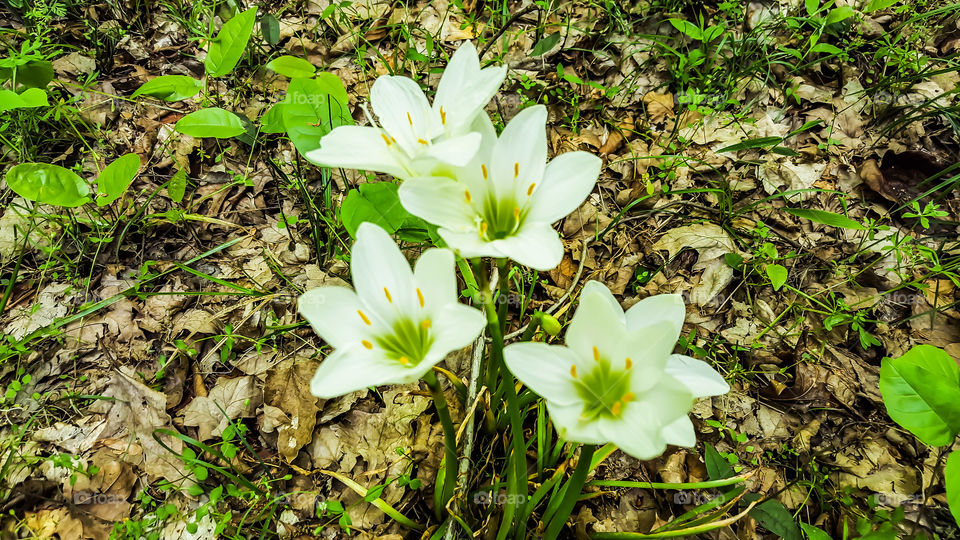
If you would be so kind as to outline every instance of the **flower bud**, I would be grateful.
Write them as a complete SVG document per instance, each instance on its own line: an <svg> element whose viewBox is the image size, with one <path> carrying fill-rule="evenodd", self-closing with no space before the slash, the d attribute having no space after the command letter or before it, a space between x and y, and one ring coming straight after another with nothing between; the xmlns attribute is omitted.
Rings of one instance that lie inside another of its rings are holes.
<svg viewBox="0 0 960 540"><path fill-rule="evenodd" d="M537 312L540 319L541 328L548 334L551 336L556 336L560 333L562 326L560 322L556 318L549 314L541 312Z"/></svg>

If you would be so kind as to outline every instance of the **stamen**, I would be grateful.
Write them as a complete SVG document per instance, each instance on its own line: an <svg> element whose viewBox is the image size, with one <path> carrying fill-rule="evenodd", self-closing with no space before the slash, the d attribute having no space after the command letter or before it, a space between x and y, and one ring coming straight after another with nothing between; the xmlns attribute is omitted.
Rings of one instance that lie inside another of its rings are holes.
<svg viewBox="0 0 960 540"><path fill-rule="evenodd" d="M471 195L469 191L470 190L465 190L465 199L467 203L470 203L471 201Z"/></svg>
<svg viewBox="0 0 960 540"><path fill-rule="evenodd" d="M483 221L480 226L480 230L481 234L486 234L486 233L488 229L488 225L486 221Z"/></svg>
<svg viewBox="0 0 960 540"><path fill-rule="evenodd" d="M389 291L385 286L384 288L384 292L388 302L392 303L392 297Z"/></svg>
<svg viewBox="0 0 960 540"><path fill-rule="evenodd" d="M534 189L536 185L536 183L531 183L529 187L528 186L527 195L530 196L531 196Z"/></svg>
<svg viewBox="0 0 960 540"><path fill-rule="evenodd" d="M622 402L627 403L634 400L636 395L632 392L627 392L621 399Z"/></svg>
<svg viewBox="0 0 960 540"><path fill-rule="evenodd" d="M410 360L406 357L405 356L401 356L398 360L400 364L405 365L405 366L410 364Z"/></svg>
<svg viewBox="0 0 960 540"><path fill-rule="evenodd" d="M389 146L393 143L391 143L391 138L390 138L385 134L381 133L381 136L385 142L387 146Z"/></svg>
<svg viewBox="0 0 960 540"><path fill-rule="evenodd" d="M421 324L421 325L424 329L428 329L431 327L431 323L430 319L424 319Z"/></svg>
<svg viewBox="0 0 960 540"><path fill-rule="evenodd" d="M611 413L615 416L619 416L622 411L622 402L618 401L612 405L611 409Z"/></svg>
<svg viewBox="0 0 960 540"><path fill-rule="evenodd" d="M625 366L627 370L631 369L632 365L632 361L630 357L626 357L625 362Z"/></svg>
<svg viewBox="0 0 960 540"><path fill-rule="evenodd" d="M599 362L600 361L600 357L598 349L595 345L592 349L593 353L594 361Z"/></svg>
<svg viewBox="0 0 960 540"><path fill-rule="evenodd" d="M420 307L423 308L425 303L423 295L420 289L416 287L416 292L417 294Z"/></svg>
<svg viewBox="0 0 960 540"><path fill-rule="evenodd" d="M409 112L406 113L408 120L408 121L411 127L413 126L413 121L411 116Z"/></svg>
<svg viewBox="0 0 960 540"><path fill-rule="evenodd" d="M441 105L439 110L441 117L442 124L444 124L445 126L446 120L446 113L444 110L442 105Z"/></svg>
<svg viewBox="0 0 960 540"><path fill-rule="evenodd" d="M515 174L515 178L517 178L519 175L519 163L517 162L515 162L514 169Z"/></svg>
<svg viewBox="0 0 960 540"><path fill-rule="evenodd" d="M577 368L575 364L573 364L570 369L570 373L573 378L577 378Z"/></svg>
<svg viewBox="0 0 960 540"><path fill-rule="evenodd" d="M427 145L428 143L427 141L421 138L419 138L418 137L417 142L423 145Z"/></svg>
<svg viewBox="0 0 960 540"><path fill-rule="evenodd" d="M372 325L372 324L370 320L361 310L357 310L357 312L363 321L366 325Z"/></svg>
<svg viewBox="0 0 960 540"><path fill-rule="evenodd" d="M521 210L519 206L515 206L513 213L514 219L519 219L519 217Z"/></svg>
<svg viewBox="0 0 960 540"><path fill-rule="evenodd" d="M487 180L488 176L488 170L485 164L481 164L481 168L484 181L485 180Z"/></svg>
<svg viewBox="0 0 960 540"><path fill-rule="evenodd" d="M372 349L373 348L373 344L370 341L366 340L362 340L361 342L364 347L368 349Z"/></svg>

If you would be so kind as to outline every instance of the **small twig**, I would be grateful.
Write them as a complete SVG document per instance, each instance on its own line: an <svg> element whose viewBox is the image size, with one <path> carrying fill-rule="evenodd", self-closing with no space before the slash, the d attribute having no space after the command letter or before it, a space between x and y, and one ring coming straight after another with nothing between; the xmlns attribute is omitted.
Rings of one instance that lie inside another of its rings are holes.
<svg viewBox="0 0 960 540"><path fill-rule="evenodd" d="M516 22L523 16L535 10L540 10L541 8L538 4L533 4L515 14L503 25L484 47L479 54L479 58L482 59L491 47L503 34L510 26Z"/></svg>

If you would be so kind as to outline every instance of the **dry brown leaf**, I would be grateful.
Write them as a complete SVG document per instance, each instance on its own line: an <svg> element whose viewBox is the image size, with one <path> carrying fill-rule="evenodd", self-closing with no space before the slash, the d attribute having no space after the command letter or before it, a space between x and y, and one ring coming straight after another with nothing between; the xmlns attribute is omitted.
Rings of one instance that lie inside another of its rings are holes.
<svg viewBox="0 0 960 540"><path fill-rule="evenodd" d="M317 417L319 400L310 393L310 382L320 362L304 358L290 358L273 367L267 374L264 386L264 403L282 410L285 415L284 419L276 428L278 435L277 447L282 457L292 462L302 448L312 440Z"/></svg>
<svg viewBox="0 0 960 540"><path fill-rule="evenodd" d="M182 411L184 425L198 427L198 439L205 440L219 436L232 420L242 417L253 417L262 400L262 393L256 388L256 379L251 376L232 378L220 378L208 396L195 397Z"/></svg>

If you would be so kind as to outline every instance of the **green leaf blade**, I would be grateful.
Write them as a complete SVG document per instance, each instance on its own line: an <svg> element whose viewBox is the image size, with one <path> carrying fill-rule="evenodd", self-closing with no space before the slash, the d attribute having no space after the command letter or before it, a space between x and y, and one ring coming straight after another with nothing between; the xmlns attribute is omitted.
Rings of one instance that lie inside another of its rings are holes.
<svg viewBox="0 0 960 540"><path fill-rule="evenodd" d="M135 153L128 153L116 159L103 169L98 178L97 192L98 196L96 200L98 206L105 206L117 200L127 189L138 173L141 163L140 157Z"/></svg>
<svg viewBox="0 0 960 540"><path fill-rule="evenodd" d="M179 75L164 75L153 78L142 85L130 96L135 98L144 95L157 98L169 102L175 102L190 98L199 93L202 88L202 81L189 76Z"/></svg>
<svg viewBox="0 0 960 540"><path fill-rule="evenodd" d="M13 167L6 173L6 181L12 190L25 199L40 203L64 207L77 207L90 201L88 184L78 175L72 171L56 165L43 163L25 163Z"/></svg>
<svg viewBox="0 0 960 540"><path fill-rule="evenodd" d="M250 39L256 20L257 8L255 7L239 13L225 23L215 38L209 43L207 56L204 63L206 71L209 76L216 77L224 76L233 70L242 56Z"/></svg>
<svg viewBox="0 0 960 540"><path fill-rule="evenodd" d="M888 414L898 424L908 430L924 443L935 446L943 446L951 443L960 431L960 370L951 356L939 348L928 345L918 345L899 358L882 360L879 385Z"/></svg>
<svg viewBox="0 0 960 540"><path fill-rule="evenodd" d="M175 125L175 130L181 133L195 137L230 138L246 132L245 126L237 115L229 111L219 108L206 108L188 114L179 120Z"/></svg>

